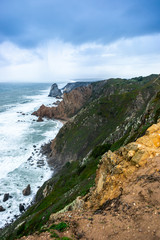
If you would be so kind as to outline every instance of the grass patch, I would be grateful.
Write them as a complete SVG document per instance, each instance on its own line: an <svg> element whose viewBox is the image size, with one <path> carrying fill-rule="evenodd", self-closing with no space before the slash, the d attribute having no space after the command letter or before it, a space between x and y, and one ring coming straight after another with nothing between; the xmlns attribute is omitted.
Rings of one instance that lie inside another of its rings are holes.
<svg viewBox="0 0 160 240"><path fill-rule="evenodd" d="M92 151L90 155L90 157L92 157L96 159L96 158L101 156L110 149L111 145L109 144L102 144L104 145L99 145L95 147Z"/></svg>
<svg viewBox="0 0 160 240"><path fill-rule="evenodd" d="M54 238L59 239L58 233L57 235L55 232L51 234L50 237Z"/></svg>
<svg viewBox="0 0 160 240"><path fill-rule="evenodd" d="M62 232L67 228L70 226L66 223L64 222L62 222L58 224L52 224L49 229L54 229L59 231Z"/></svg>

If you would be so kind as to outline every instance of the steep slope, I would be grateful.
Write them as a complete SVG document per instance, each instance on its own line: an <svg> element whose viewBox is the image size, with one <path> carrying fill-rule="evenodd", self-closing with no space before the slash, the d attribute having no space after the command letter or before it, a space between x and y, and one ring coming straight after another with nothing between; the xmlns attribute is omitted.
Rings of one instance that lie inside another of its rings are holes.
<svg viewBox="0 0 160 240"><path fill-rule="evenodd" d="M124 143L125 144L131 141L142 134L146 129L150 125L156 121L159 114L159 96L157 93L160 88L160 77L157 75L152 75L145 78L138 78L129 80L119 79L111 79L106 81L102 81L92 84L92 94L88 102L77 115L62 127L58 134L51 144L50 162L57 166L61 165L69 161L81 159L87 155L96 145L104 143L111 144L112 146L112 150L116 149Z"/></svg>
<svg viewBox="0 0 160 240"><path fill-rule="evenodd" d="M95 240L100 239L115 239L113 240L132 239L148 240L153 239L158 240L160 236L159 226L160 222L159 213L160 215L160 190L159 186L160 180L160 121L149 128L144 136L114 152L109 151L102 156L96 175L94 188L91 188L90 192L82 198L78 198L59 213L51 214L50 218L46 225L39 232L27 237L24 237L20 240L33 240L52 239L53 237L63 239L83 239L81 240L91 239ZM64 226L63 231L59 230L60 226Z"/></svg>
<svg viewBox="0 0 160 240"><path fill-rule="evenodd" d="M63 101L61 101L57 107L47 107L44 105L41 106L38 110L33 113L33 115L35 115L42 119L44 117L58 119L67 120L71 117L75 115L84 105L90 97L92 93L92 86L90 85L86 86L82 86L73 90L72 91L68 93L64 93L63 97Z"/></svg>
<svg viewBox="0 0 160 240"><path fill-rule="evenodd" d="M160 215L160 190L159 186L160 180L160 122L149 127L144 136L114 152L109 151L102 156L96 174L95 185L86 196L82 198L78 198L61 212L51 215L49 220L43 228L43 233L41 234L40 232L26 238L22 238L23 240L50 239L54 236L56 239L65 237L71 239L83 239L81 240L91 239L95 240L100 239L114 239L112 240L133 239L148 240L153 239L158 240L160 236L159 226L160 222L159 213ZM61 225L65 226L62 232L57 230Z"/></svg>
<svg viewBox="0 0 160 240"><path fill-rule="evenodd" d="M96 175L95 186L86 197L87 201L85 204L87 208L92 208L97 209L103 205L107 201L114 199L121 195L123 191L128 180L133 173L137 172L139 168L143 167L147 164L150 163L151 159L155 157L159 157L158 162L160 159L160 122L155 124L148 128L144 136L137 139L136 142L132 142L125 146L120 148L116 151L114 153L110 151L103 155L98 168ZM157 175L156 173L160 169L154 167L151 171L151 173Z"/></svg>

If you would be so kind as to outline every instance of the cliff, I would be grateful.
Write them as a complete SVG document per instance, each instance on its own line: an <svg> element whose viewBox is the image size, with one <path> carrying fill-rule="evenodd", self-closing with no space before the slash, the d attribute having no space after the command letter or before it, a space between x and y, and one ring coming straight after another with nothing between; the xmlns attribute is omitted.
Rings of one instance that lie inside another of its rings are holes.
<svg viewBox="0 0 160 240"><path fill-rule="evenodd" d="M42 119L44 117L58 119L67 120L71 117L73 116L80 110L90 97L92 93L92 89L91 85L84 87L83 86L75 89L68 93L64 93L63 98L63 99L59 104L57 107L47 107L44 105L43 105L36 111L32 114Z"/></svg>
<svg viewBox="0 0 160 240"><path fill-rule="evenodd" d="M129 80L121 79L111 79L94 83L87 87L82 87L87 94L84 102L78 111L61 129L51 145L45 146L51 163L60 169L39 189L36 195L34 204L18 219L10 226L0 231L1 239L10 240L35 233L37 234L27 239L36 239L38 233L44 232L42 237L49 240L52 231L62 238L66 236L77 239L98 239L95 237L105 238L105 236L112 239L124 238L124 231L128 239L144 239L143 236L147 239L160 236L158 232L159 226L158 214L160 206L159 203L159 155L159 123L147 129L160 118L160 80L159 75L153 75L146 77L134 78ZM59 227L68 221L70 226L63 234L53 228ZM146 226L153 230L148 235L148 228L146 232ZM144 210L145 205L145 218L143 220ZM66 94L72 94L76 89ZM69 96L68 103L72 102ZM154 229L155 224L154 222L158 223ZM138 228L135 222L139 224ZM130 231L130 227L134 232ZM114 233L114 229L118 234ZM147 225L149 221L151 224Z"/></svg>
<svg viewBox="0 0 160 240"><path fill-rule="evenodd" d="M76 200L59 212L50 216L49 227L52 223L57 224L61 222L68 222L70 227L63 234L68 237L72 237L75 239L102 239L109 239L120 240L125 239L142 240L159 239L160 235L159 227L160 221L159 215L160 213L160 190L159 186L160 180L160 124L159 122L147 129L146 134L135 142L133 142L121 148L114 152L109 151L104 154L100 160L96 173L95 186L91 188L89 193L83 197L78 197Z"/></svg>
<svg viewBox="0 0 160 240"><path fill-rule="evenodd" d="M151 169L151 173L157 175L159 170L158 166L156 166L156 162L155 157L159 157L160 160L160 123L157 123L148 128L145 135L142 137L137 139L136 142L132 142L125 146L120 148L116 152L109 151L103 155L96 173L95 186L91 191L86 197L87 200L86 205L87 208L92 208L96 210L102 206L107 201L114 199L121 195L127 185L128 181L132 181L131 178L140 168L144 168L148 165L152 164L155 160L155 166Z"/></svg>
<svg viewBox="0 0 160 240"><path fill-rule="evenodd" d="M34 217L29 216L22 219L16 229L19 236L30 233L30 228L40 229L30 236L20 238L23 240L52 239L53 237L63 239L107 239L121 240L125 238L134 240L138 239L143 240L144 238L148 240L153 239L159 239L160 235L159 227L160 221L159 215L160 203L160 190L159 186L160 178L160 122L147 129L146 133L144 136L114 152L109 151L101 156L95 178L95 186L91 188L89 192L82 197L77 197L76 200L70 202L70 204L66 201L69 196L72 200L72 193L77 190L71 181L72 176L70 171L72 167L73 178L76 182L75 174L73 166L66 166L66 170L60 173L60 179L63 176L62 182L58 180L57 184L59 189L59 194L62 193L61 186L71 184L72 186L71 190L64 195L64 200L67 206L59 212L51 214L44 226L44 218L49 213L49 209L46 204L50 199L55 197L53 193L57 190L55 185L54 185L52 194L46 184L43 193L45 196L43 201L38 204L39 211L35 215L35 205L30 211ZM78 181L87 173L86 170L87 167L81 166L77 173ZM39 216L42 210L40 206L44 205L46 214L37 222ZM6 239L12 239L11 236ZM91 169L91 165L88 167ZM47 192L50 192L49 196ZM67 170L68 173L66 177Z"/></svg>
<svg viewBox="0 0 160 240"><path fill-rule="evenodd" d="M159 90L160 79L158 75L153 75L143 78L137 78L129 80L121 79L111 79L94 83L92 83L92 95L83 107L74 118L67 122L60 130L58 134L51 144L51 151L48 155L50 159L48 161L56 166L65 164L68 161L82 159L95 147L99 144L110 144L112 150L115 150L122 145L130 142L143 134L148 127L157 120L160 112L159 99Z"/></svg>

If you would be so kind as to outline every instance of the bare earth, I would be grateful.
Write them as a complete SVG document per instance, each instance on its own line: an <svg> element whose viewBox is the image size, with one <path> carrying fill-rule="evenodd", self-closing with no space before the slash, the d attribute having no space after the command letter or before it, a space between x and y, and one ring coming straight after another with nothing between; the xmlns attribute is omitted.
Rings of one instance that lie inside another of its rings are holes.
<svg viewBox="0 0 160 240"><path fill-rule="evenodd" d="M66 222L69 224L69 228L62 233L55 230L54 232L58 234L60 238L64 236L71 239L92 240L103 240L101 239L110 240L144 240L160 240L160 157L154 157L156 158L149 159L147 164L144 168L140 168L138 171L131 175L122 191L121 195L117 198L106 202L102 207L95 212L78 212L72 211L59 214L55 219L54 223ZM26 237L22 237L21 240L43 240L54 239L48 231L40 234L36 233L34 235ZM48 224L49 227L53 222L50 221Z"/></svg>

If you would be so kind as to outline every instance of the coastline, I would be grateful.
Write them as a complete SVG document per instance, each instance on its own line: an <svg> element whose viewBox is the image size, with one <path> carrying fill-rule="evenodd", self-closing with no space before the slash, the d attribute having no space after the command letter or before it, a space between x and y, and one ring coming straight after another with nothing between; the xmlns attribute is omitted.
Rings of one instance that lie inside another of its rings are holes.
<svg viewBox="0 0 160 240"><path fill-rule="evenodd" d="M37 122L35 117L31 115L32 111L43 103L49 105L54 101L54 98L48 98L47 94L48 92L48 86L41 84L34 84L36 85L29 84L26 91L26 84L22 85L15 84L11 87L9 83L4 91L6 102L2 100L0 108L4 111L1 111L1 139L0 137L1 142L0 161L1 165L0 204L4 210L0 213L0 228L4 228L21 216L22 214L19 207L21 203L26 211L33 203L38 190L44 183L46 181L52 177L53 167L51 168L47 161L47 156L41 153L41 146L45 144L55 137L57 133L64 123L55 119L51 120L45 120L41 123ZM31 193L27 196L23 196L22 192L28 185L29 183L31 187ZM3 201L5 194L10 197L5 201ZM12 97L15 93L15 100L12 104ZM11 103L8 108L8 102ZM4 97L2 93L1 98Z"/></svg>

